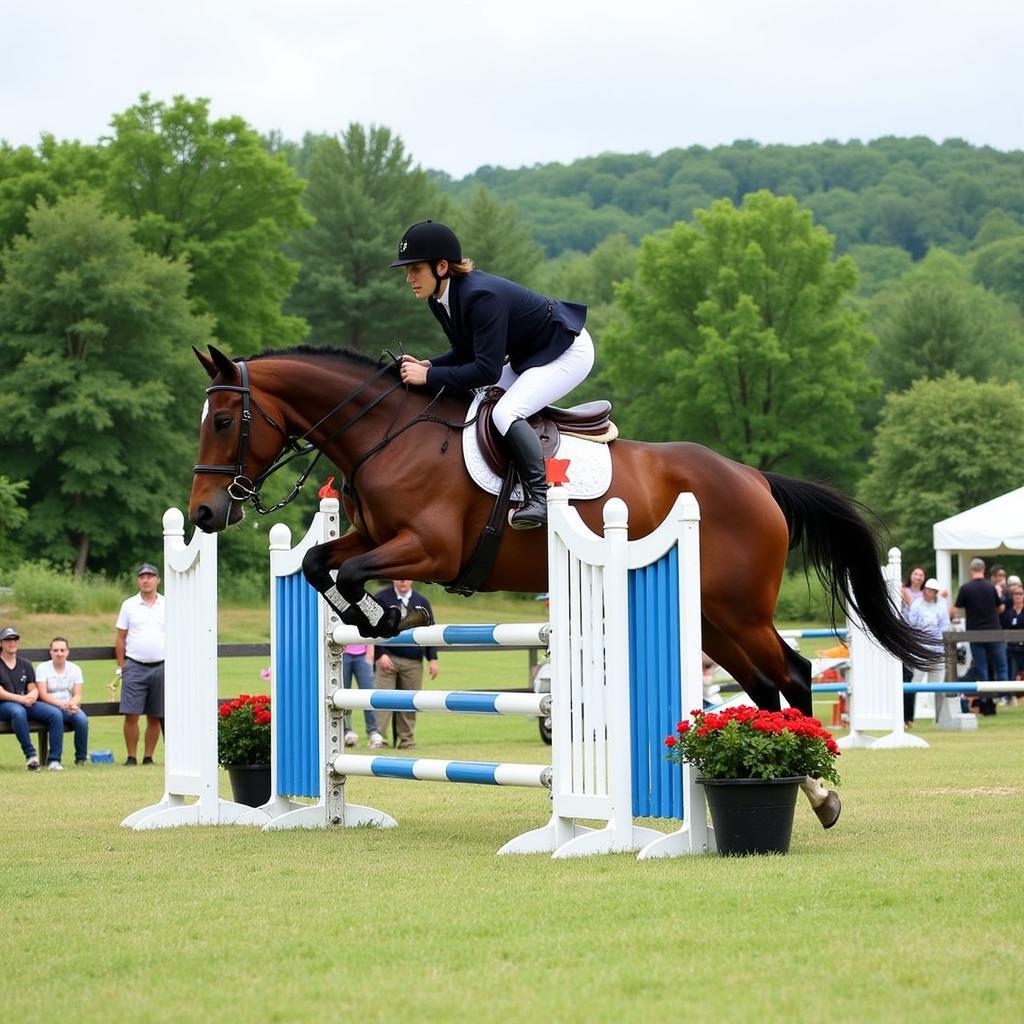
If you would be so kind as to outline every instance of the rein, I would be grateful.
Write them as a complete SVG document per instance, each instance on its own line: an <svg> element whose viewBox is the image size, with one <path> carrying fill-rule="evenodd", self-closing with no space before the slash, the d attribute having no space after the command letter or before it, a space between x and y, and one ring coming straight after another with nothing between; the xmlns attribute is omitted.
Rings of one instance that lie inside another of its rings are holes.
<svg viewBox="0 0 1024 1024"><path fill-rule="evenodd" d="M227 488L228 495L235 501L249 500L258 514L267 515L280 510L296 498L323 453L323 447L341 435L402 386L408 394L408 386L397 382L324 438L318 445L308 440L311 434L362 393L365 389L394 368L394 364L385 365L346 396L301 436L289 435L252 397L248 370L244 360L237 360L241 383L237 385L212 385L205 390L207 395L223 391L241 394L242 410L238 448L234 465L196 464L193 473L212 473L232 475L233 479ZM285 438L282 447L263 471L253 479L244 474L252 417L251 406L255 408L271 427ZM451 429L462 429L475 423L477 417L457 424L426 413L444 393L443 387L428 404L425 410L392 434L391 429L401 414L401 406L385 432L384 439L355 461L345 488L359 506L354 484L355 473L371 458L383 450L395 439L418 422L438 422ZM290 462L315 450L317 454L298 478L291 491L286 497L270 508L264 506L260 497L260 490L267 479ZM442 452L449 446L447 437L442 446ZM396 365L398 360L389 352Z"/></svg>

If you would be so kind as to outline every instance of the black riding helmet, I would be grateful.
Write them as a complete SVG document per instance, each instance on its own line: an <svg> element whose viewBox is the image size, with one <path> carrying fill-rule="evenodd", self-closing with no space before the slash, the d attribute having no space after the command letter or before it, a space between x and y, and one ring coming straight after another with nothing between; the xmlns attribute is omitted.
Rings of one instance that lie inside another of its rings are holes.
<svg viewBox="0 0 1024 1024"><path fill-rule="evenodd" d="M398 256L389 266L393 268L417 262L434 262L444 259L451 263L459 263L462 258L460 241L450 227L444 224L428 220L413 225L406 232L399 245Z"/></svg>
<svg viewBox="0 0 1024 1024"><path fill-rule="evenodd" d="M430 264L436 283L433 295L437 295L441 288L442 277L437 273L437 262L443 258L450 263L458 263L462 260L461 245L453 230L444 224L428 220L413 225L407 230L400 243L398 258L389 265L394 268L414 263L425 262Z"/></svg>

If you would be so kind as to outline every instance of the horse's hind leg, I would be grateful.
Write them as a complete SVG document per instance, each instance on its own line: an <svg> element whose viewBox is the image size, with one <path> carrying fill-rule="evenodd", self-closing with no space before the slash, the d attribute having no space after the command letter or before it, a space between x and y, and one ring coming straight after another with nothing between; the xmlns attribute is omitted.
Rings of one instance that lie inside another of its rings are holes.
<svg viewBox="0 0 1024 1024"><path fill-rule="evenodd" d="M717 663L727 670L759 708L766 710L779 710L781 706L779 688L776 682L767 675L752 661L748 651L740 646L734 639L725 633L715 624L704 618L702 622L702 645L705 652Z"/></svg>

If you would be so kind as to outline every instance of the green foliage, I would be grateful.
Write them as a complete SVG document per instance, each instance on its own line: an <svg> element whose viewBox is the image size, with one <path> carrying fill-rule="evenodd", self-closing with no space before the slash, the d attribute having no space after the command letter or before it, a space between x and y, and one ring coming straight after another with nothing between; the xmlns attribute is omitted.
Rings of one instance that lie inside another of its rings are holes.
<svg viewBox="0 0 1024 1024"><path fill-rule="evenodd" d="M153 543L165 507L187 494L198 404L178 401L181 394L199 394L204 376L188 348L210 340L209 322L193 314L187 301L188 272L183 265L146 252L132 239L130 222L102 212L93 196L73 196L29 213L29 236L20 236L3 256L5 279L0 286L0 356L6 371L0 379L0 404L6 412L0 456L12 475L30 483L25 504L31 514L16 535L25 548L60 563L74 562L78 573L95 564L117 571L126 552Z"/></svg>
<svg viewBox="0 0 1024 1024"><path fill-rule="evenodd" d="M833 614L830 595L826 591L815 574L802 572L786 572L781 582L774 617L777 622L797 623L814 622L830 622Z"/></svg>
<svg viewBox="0 0 1024 1024"><path fill-rule="evenodd" d="M271 723L270 700L268 695L250 696L244 694L220 706L218 720L218 762L224 766L269 765L271 756Z"/></svg>
<svg viewBox="0 0 1024 1024"><path fill-rule="evenodd" d="M803 146L761 145L750 140L708 149L697 146L660 153L608 154L572 162L514 169L484 167L458 181L435 174L439 187L461 200L483 183L502 200L515 202L523 219L551 258L571 249L586 252L615 231L635 242L649 233L693 217L693 211L724 197L737 203L749 192L767 189L778 195L792 195L835 235L841 252L860 245L903 248L915 261L936 245L962 252L1004 236L991 220L995 212L1003 222L1020 223L1024 214L1023 153L972 147L956 139L937 144L925 138L887 138L869 142L827 142Z"/></svg>
<svg viewBox="0 0 1024 1024"><path fill-rule="evenodd" d="M937 378L948 371L980 380L1018 377L1024 356L1024 337L1019 310L993 292L970 282L966 265L951 254L935 251L895 282L880 291L870 303L871 321L880 341L871 358L873 369L882 377L884 391L903 391L917 378Z"/></svg>
<svg viewBox="0 0 1024 1024"><path fill-rule="evenodd" d="M437 347L438 330L431 316L413 300L400 271L389 269L404 231L413 223L427 219L448 220L450 204L406 153L403 143L386 128L351 124L342 137L319 137L308 159L308 185L303 201L314 221L298 238L293 249L302 267L287 308L309 321L313 342L342 346L373 355L402 341L407 348Z"/></svg>
<svg viewBox="0 0 1024 1024"><path fill-rule="evenodd" d="M977 252L974 264L974 280L1015 303L1020 311L1024 311L1024 233L1018 224L1018 233L986 245Z"/></svg>
<svg viewBox="0 0 1024 1024"><path fill-rule="evenodd" d="M472 195L468 204L455 213L452 224L460 239L464 255L472 259L479 269L516 281L528 287L532 285L543 253L534 241L529 229L521 225L514 204L500 202L482 185Z"/></svg>
<svg viewBox="0 0 1024 1024"><path fill-rule="evenodd" d="M25 561L5 576L7 585L13 590L16 606L22 613L29 614L37 613L68 614L78 612L82 605L80 588L76 584L74 577L65 569L59 568L44 560Z"/></svg>
<svg viewBox="0 0 1024 1024"><path fill-rule="evenodd" d="M210 120L209 101L176 96L170 106L143 94L137 104L112 118L113 134L104 150L108 165L105 188L107 207L136 221L136 237L149 251L186 262L192 272L189 294L196 312L212 315L216 337L232 350L245 352L299 342L307 331L300 319L282 315L281 306L296 278L298 267L285 256L281 246L308 223L301 206L302 183L283 155L269 155L260 138L239 116Z"/></svg>
<svg viewBox="0 0 1024 1024"><path fill-rule="evenodd" d="M850 257L832 260L833 238L793 201L763 192L748 196L739 210L726 199L699 213L696 227L683 224L643 242L636 280L623 283L617 293L627 321L624 327L609 326L604 339L604 377L620 401L619 420L627 435L655 440L686 439L706 443L724 454L763 469L779 469L799 475L847 471L849 458L860 443L858 404L873 390L865 359L871 343L859 316L842 303L856 285L856 269Z"/></svg>
<svg viewBox="0 0 1024 1024"><path fill-rule="evenodd" d="M903 555L904 565L933 562L932 524L1020 486L1019 468L1012 449L1013 431L1001 427L1024 422L1024 386L1017 382L979 382L951 372L936 380L917 380L907 391L887 396L866 475L861 483L859 496L886 521Z"/></svg>
<svg viewBox="0 0 1024 1024"><path fill-rule="evenodd" d="M13 561L15 550L10 541L11 533L25 522L28 512L22 505L28 485L26 481L10 481L6 476L0 475L0 564Z"/></svg>
<svg viewBox="0 0 1024 1024"><path fill-rule="evenodd" d="M712 779L768 779L817 775L837 785L840 780L835 761L840 751L834 740L817 719L811 718L792 708L779 712L758 710L748 704L718 712L696 711L692 721L680 722L674 735L665 739L669 759L676 763L688 762L694 766L701 777Z"/></svg>

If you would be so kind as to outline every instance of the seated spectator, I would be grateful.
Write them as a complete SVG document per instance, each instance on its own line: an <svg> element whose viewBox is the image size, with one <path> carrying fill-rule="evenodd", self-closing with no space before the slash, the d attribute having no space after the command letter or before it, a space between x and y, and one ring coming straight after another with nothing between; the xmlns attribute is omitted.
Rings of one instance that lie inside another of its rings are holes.
<svg viewBox="0 0 1024 1024"><path fill-rule="evenodd" d="M9 721L26 757L26 768L30 771L38 771L40 764L36 749L32 743L29 721L39 721L47 727L49 738L48 769L54 771L64 770L61 764L63 741L63 719L58 709L40 700L33 669L30 660L17 654L21 634L9 626L0 631L0 719Z"/></svg>
<svg viewBox="0 0 1024 1024"><path fill-rule="evenodd" d="M83 684L83 674L75 663L68 661L69 649L67 639L57 636L50 643L49 651L51 660L41 663L35 670L39 699L57 708L61 713L64 726L71 725L74 732L75 754L75 764L80 766L88 764L88 735L89 725L87 717L80 707Z"/></svg>

